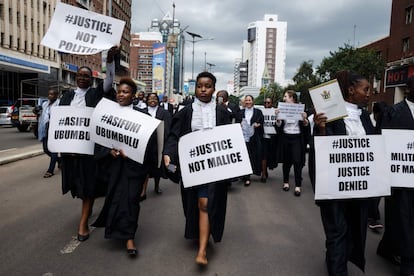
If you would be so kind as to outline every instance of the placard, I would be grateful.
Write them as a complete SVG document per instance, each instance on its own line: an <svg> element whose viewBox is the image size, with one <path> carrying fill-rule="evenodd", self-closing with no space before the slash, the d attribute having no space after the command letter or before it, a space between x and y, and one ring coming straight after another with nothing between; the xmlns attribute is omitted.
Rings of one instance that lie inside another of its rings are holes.
<svg viewBox="0 0 414 276"><path fill-rule="evenodd" d="M315 192L315 200L345 199L356 198L364 198L384 196L390 195L390 178L385 167L384 157L384 141L382 135L371 135L367 136L314 136L315 148L315 165L316 169Z"/></svg>
<svg viewBox="0 0 414 276"><path fill-rule="evenodd" d="M87 107L57 106L51 106L48 136L48 148L51 152L72 153L92 155L94 154L94 143L91 138L90 131L90 119L93 111L93 107Z"/></svg>
<svg viewBox="0 0 414 276"><path fill-rule="evenodd" d="M383 129L382 132L386 147L385 146L387 169L390 175L391 187L399 187L414 188L414 130Z"/></svg>
<svg viewBox="0 0 414 276"><path fill-rule="evenodd" d="M263 123L264 133L267 134L276 134L276 130L275 127L277 116L275 113L275 108L265 108L260 107L260 108L256 106L258 108L262 111L264 118L264 125Z"/></svg>
<svg viewBox="0 0 414 276"><path fill-rule="evenodd" d="M144 160L145 152L149 139L156 128L160 125L160 121L146 114L133 109L131 106L121 106L117 103L104 98L103 98L94 109L91 120L91 138L97 143L109 148L122 149L127 157L142 164Z"/></svg>
<svg viewBox="0 0 414 276"><path fill-rule="evenodd" d="M212 128L214 129L196 131L185 135L180 138L178 147L181 172L183 184L185 188L246 175L251 174L252 170L246 146L241 129L240 124L229 124Z"/></svg>
<svg viewBox="0 0 414 276"><path fill-rule="evenodd" d="M292 120L299 121L303 120L302 114L303 114L305 108L304 104L295 103L291 103L279 102L277 107L279 111L277 115L277 119L280 120Z"/></svg>
<svg viewBox="0 0 414 276"><path fill-rule="evenodd" d="M124 28L125 22L118 19L93 12L60 2L58 1L48 30L41 42L42 45L61 52L82 55L92 55L112 47L120 43L121 36Z"/></svg>

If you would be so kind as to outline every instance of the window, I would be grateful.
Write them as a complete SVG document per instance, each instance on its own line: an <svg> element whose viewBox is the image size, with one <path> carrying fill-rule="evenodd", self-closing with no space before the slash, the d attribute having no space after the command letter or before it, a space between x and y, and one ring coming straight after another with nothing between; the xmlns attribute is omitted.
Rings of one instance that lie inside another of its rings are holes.
<svg viewBox="0 0 414 276"><path fill-rule="evenodd" d="M405 53L409 52L410 48L410 38L408 37L409 38L404 38L402 42L402 51Z"/></svg>
<svg viewBox="0 0 414 276"><path fill-rule="evenodd" d="M405 11L405 24L411 24L412 20L413 12L413 6L410 6L406 8Z"/></svg>

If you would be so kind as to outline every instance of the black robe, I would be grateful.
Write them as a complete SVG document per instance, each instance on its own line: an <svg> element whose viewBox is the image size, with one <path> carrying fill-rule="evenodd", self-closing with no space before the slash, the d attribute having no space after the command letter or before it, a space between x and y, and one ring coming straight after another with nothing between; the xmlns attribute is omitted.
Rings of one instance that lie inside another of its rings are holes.
<svg viewBox="0 0 414 276"><path fill-rule="evenodd" d="M158 148L157 146L151 154L148 154L152 157L151 158L149 165L149 173L150 177L160 177L167 178L166 175L166 169L164 163L165 162L161 162L160 166L158 166ZM168 111L164 109L160 105L157 109L155 118L164 122L164 145L165 145L171 126L172 116L171 116L169 111ZM154 131L153 136L155 136L150 139L154 139L156 142L157 140L157 131ZM148 107L147 107L142 110L146 113L148 113Z"/></svg>
<svg viewBox="0 0 414 276"><path fill-rule="evenodd" d="M227 188L230 182L228 179L223 181L208 183L208 213L210 225L210 232L215 242L220 242L223 234L225 221L227 201ZM178 146L178 141L180 137L191 132L191 125L193 109L191 103L175 114L172 120L171 130L164 149L164 154L170 156L172 164L179 165ZM198 204L197 187L184 188L181 182L181 192L183 209L186 220L185 229L185 238L190 239L199 239L199 213ZM230 113L226 109L221 106L216 106L216 126L223 125L231 123Z"/></svg>
<svg viewBox="0 0 414 276"><path fill-rule="evenodd" d="M69 154L63 153L61 157L62 187L62 193L65 194L70 191L73 198L74 196L82 199L99 197L105 195L105 186L96 179L96 165L93 155ZM95 107L104 95L103 83L101 82L97 88L89 88L85 95L86 107ZM59 104L61 106L69 106L74 97L75 91L71 90L63 94Z"/></svg>
<svg viewBox="0 0 414 276"><path fill-rule="evenodd" d="M380 242L377 250L378 254L385 256L401 256L401 268L403 273L405 263L404 259L411 259L412 263L414 260L414 189L410 188L392 188L392 196L385 199L385 229L382 240ZM391 107L384 115L382 125L382 129L403 129L414 130L414 119L408 105L405 100ZM411 269L410 273L414 273Z"/></svg>
<svg viewBox="0 0 414 276"><path fill-rule="evenodd" d="M107 172L106 176L108 187L104 205L97 219L92 225L96 227L105 227L105 238L110 239L116 239L123 240L134 239L137 228L140 209L140 195L149 170L148 160L152 159L152 152L156 151L156 140L153 135L148 142L144 159L144 164L141 164L131 159L122 157L114 158L109 154L111 149L98 145L95 148L95 157L101 173ZM134 107L135 111L139 109ZM144 112L142 109L138 111Z"/></svg>
<svg viewBox="0 0 414 276"><path fill-rule="evenodd" d="M246 144L248 152L251 165L252 166L253 174L261 176L262 167L261 169L261 163L263 159L263 151L262 142L264 131L263 125L264 123L264 118L263 114L261 110L253 107L253 113L252 117L250 121L250 125L252 125L259 122L260 126L254 129L254 134ZM245 109L240 111L241 117L243 120L245 117Z"/></svg>
<svg viewBox="0 0 414 276"><path fill-rule="evenodd" d="M349 199L345 200L326 200L316 202L320 207L322 221L326 237L326 261L328 269L330 275L346 275L347 269L347 261L351 261L364 272L365 265L365 249L368 213L368 199ZM346 129L344 120L337 120L326 124L326 135L346 135ZM375 134L375 131L367 111L363 110L360 118L367 135L370 134ZM317 126L315 127L316 135L318 132Z"/></svg>

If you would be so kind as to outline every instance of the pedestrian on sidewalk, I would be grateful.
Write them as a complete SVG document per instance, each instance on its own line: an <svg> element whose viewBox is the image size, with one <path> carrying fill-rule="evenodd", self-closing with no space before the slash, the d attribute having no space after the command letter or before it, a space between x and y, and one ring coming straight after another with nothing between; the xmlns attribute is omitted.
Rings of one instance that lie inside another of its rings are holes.
<svg viewBox="0 0 414 276"><path fill-rule="evenodd" d="M42 142L43 148L44 153L47 154L50 158L49 166L46 172L43 177L45 178L49 178L53 176L56 163L58 163L58 167L60 167L60 159L57 153L49 151L47 143L48 143L48 133L50 116L51 108L59 105L58 92L57 90L51 88L48 92L48 101L43 102L39 109L35 108L35 112L38 117L38 139Z"/></svg>

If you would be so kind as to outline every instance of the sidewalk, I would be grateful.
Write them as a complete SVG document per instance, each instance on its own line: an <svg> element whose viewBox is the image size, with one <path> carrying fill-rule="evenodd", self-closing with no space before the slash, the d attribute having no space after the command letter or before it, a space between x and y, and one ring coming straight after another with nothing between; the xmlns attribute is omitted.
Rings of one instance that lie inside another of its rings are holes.
<svg viewBox="0 0 414 276"><path fill-rule="evenodd" d="M6 164L20 160L29 158L43 154L44 154L43 150L42 145L43 144L39 143L38 144L30 146L20 148L16 148L7 150L0 151L0 166Z"/></svg>

